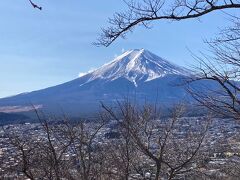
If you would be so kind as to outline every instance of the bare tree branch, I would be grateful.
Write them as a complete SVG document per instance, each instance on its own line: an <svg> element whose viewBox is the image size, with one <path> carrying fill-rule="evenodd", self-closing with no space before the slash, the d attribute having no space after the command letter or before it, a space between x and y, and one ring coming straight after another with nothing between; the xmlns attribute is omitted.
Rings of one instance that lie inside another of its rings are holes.
<svg viewBox="0 0 240 180"><path fill-rule="evenodd" d="M37 5L38 4L36 4L32 2L34 1L30 0L29 1L33 8L38 8L36 9L42 10L42 7Z"/></svg>
<svg viewBox="0 0 240 180"><path fill-rule="evenodd" d="M224 30L220 33L220 37L218 37L214 40L208 42L209 46L210 46L212 55L203 55L203 57L194 57L200 62L200 66L196 68L196 75L188 80L189 86L187 90L192 96L196 100L201 104L206 107L216 112L225 116L229 116L239 120L240 118L240 70L239 72L240 66L240 26L239 19L235 17L234 21L234 25ZM196 81L200 81L207 86L202 86L202 90L197 90L190 85ZM212 84L212 86L209 85Z"/></svg>
<svg viewBox="0 0 240 180"><path fill-rule="evenodd" d="M109 19L109 27L102 29L102 33L95 44L96 45L104 46L108 46L118 38L120 37L124 38L127 33L132 31L137 25L142 25L148 28L150 22L162 20L168 20L179 21L181 20L197 18L215 11L223 10L227 9L240 8L240 2L237 0L224 1L222 0L175 0L173 4L166 2L163 0L141 0L140 2L136 0L124 0L124 1L128 7L128 11L125 12L115 13L113 17Z"/></svg>

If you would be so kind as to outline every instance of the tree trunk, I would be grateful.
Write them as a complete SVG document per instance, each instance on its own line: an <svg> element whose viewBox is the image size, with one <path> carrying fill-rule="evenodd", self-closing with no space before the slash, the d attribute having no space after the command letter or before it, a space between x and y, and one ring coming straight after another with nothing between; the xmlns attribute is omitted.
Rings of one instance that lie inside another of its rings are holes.
<svg viewBox="0 0 240 180"><path fill-rule="evenodd" d="M157 165L156 175L155 180L159 180L160 179L160 175L161 165L158 161L156 165Z"/></svg>

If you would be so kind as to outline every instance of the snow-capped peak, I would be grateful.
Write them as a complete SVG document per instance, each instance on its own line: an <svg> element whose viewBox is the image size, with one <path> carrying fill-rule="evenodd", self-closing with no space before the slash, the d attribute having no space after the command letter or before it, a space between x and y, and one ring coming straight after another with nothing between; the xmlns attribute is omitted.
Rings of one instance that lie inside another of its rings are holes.
<svg viewBox="0 0 240 180"><path fill-rule="evenodd" d="M168 74L172 74L185 75L187 74L187 70L179 66L175 65L164 59L154 54L147 50L143 49L137 49L131 50L125 52L121 55L117 57L112 61L110 63L106 64L90 73L86 74L90 77L86 83L96 79L104 79L110 81L123 77L134 83L137 87L139 82L143 82L150 81L157 78L163 77Z"/></svg>

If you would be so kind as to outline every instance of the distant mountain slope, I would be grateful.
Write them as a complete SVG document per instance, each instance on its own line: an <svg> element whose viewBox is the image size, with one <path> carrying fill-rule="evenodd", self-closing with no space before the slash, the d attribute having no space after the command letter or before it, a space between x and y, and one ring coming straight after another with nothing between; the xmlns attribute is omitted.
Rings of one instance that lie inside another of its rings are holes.
<svg viewBox="0 0 240 180"><path fill-rule="evenodd" d="M4 113L0 112L0 125L10 124L15 123L23 123L28 121L30 119L26 116L21 114L17 114L13 113L15 114Z"/></svg>
<svg viewBox="0 0 240 180"><path fill-rule="evenodd" d="M128 51L116 58L111 62L83 76L69 82L60 85L37 91L22 94L6 98L0 99L0 111L6 107L17 106L29 106L30 103L51 111L56 112L60 109L71 114L75 114L92 111L96 111L99 105L99 101L110 103L118 99L122 99L127 96L130 97L134 97L140 101L146 101L144 100L155 101L157 97L161 103L166 104L173 103L188 97L183 87L173 86L180 82L185 77L190 75L190 71L187 69L176 65L146 50L142 49L138 50L137 49Z"/></svg>

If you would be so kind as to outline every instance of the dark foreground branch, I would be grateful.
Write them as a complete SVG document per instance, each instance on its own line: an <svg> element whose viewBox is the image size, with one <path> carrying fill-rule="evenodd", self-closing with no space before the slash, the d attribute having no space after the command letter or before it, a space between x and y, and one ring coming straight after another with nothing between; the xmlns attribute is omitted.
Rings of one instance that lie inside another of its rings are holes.
<svg viewBox="0 0 240 180"><path fill-rule="evenodd" d="M218 0L175 0L173 4L169 4L163 0L142 0L141 2L133 0L129 1L124 1L128 7L128 11L124 12L116 13L113 18L109 19L109 27L102 29L102 33L96 43L93 44L103 46L108 46L118 38L123 37L124 38L127 32L132 31L134 27L138 25L142 25L148 27L149 23L153 21L162 20L170 20L177 21L187 19L197 18L214 11L227 9L234 8L240 8L240 2L237 0L226 1Z"/></svg>
<svg viewBox="0 0 240 180"><path fill-rule="evenodd" d="M42 10L42 7L37 5L38 4L33 3L32 0L29 0L30 4L34 7L32 8L38 8L36 9Z"/></svg>

